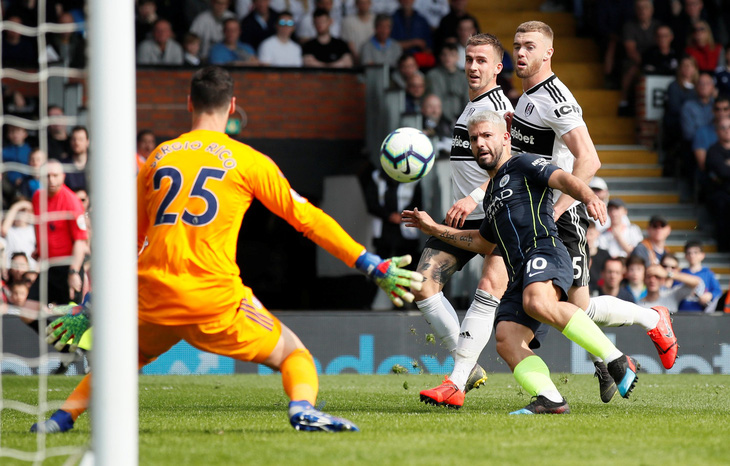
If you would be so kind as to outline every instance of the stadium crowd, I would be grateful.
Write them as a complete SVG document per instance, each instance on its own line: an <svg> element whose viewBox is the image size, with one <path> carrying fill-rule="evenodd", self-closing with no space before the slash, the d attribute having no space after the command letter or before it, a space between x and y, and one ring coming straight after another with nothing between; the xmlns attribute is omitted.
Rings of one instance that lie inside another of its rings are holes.
<svg viewBox="0 0 730 466"><path fill-rule="evenodd" d="M198 67L202 65L342 68L386 64L392 69L392 88L404 90L406 112L422 115L423 129L434 139L442 157L449 154L452 128L468 98L463 80L465 41L481 29L476 18L468 13L468 0L137 0L135 29L138 65ZM713 222L718 250L730 252L730 205L730 3L717 0L574 0L544 1L543 11L573 11L580 36L593 36L602 50L606 87L621 90L620 115L633 115L636 82L642 74L675 77L667 89L660 146L665 176L679 180L683 199L705 207ZM87 221L90 203L85 175L90 135L85 127L68 128L54 123L48 128L48 154L38 150L38 136L6 123L3 133L3 161L28 165L27 170L3 173L3 233L5 255L2 262L6 301L23 301L23 285L30 289L36 270L37 246L32 225L33 200L40 186L38 168L48 160L58 160L64 170L66 187L75 192ZM650 220L646 238L628 219L626 204L619 198L608 199L606 182L596 179L592 186L596 192L605 191L611 223L595 232L593 250L601 261L593 263L594 289L644 301L666 253L665 242L671 228L664 217L657 215ZM77 32L49 34L46 53L50 62L70 67L85 67L84 0L47 0L47 21L77 25ZM711 271L702 265L702 245L687 242L685 258L688 268L674 276L669 267L662 287L672 289L691 286L690 305L678 304L679 310L700 310L723 301ZM36 67L39 53L36 40L5 29L2 44L2 66ZM39 100L3 84L4 112L37 118ZM3 19L32 27L38 25L37 2L2 1ZM511 84L512 61L507 52L498 82L513 102L520 94ZM139 132L137 163L141 164L157 142L151 130ZM684 273L701 277L702 290L683 278ZM620 270L624 283L618 287L612 278L613 269ZM61 107L48 107L48 116L63 116ZM643 258L643 269L634 256Z"/></svg>

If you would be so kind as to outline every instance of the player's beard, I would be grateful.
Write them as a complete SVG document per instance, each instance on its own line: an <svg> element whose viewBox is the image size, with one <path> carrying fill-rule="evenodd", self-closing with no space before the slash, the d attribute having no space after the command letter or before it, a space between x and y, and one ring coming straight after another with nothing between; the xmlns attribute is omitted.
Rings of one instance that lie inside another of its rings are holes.
<svg viewBox="0 0 730 466"><path fill-rule="evenodd" d="M535 62L529 62L526 68L522 69L515 67L515 73L519 78L523 79L528 78L534 75L540 70L541 62L537 61Z"/></svg>
<svg viewBox="0 0 730 466"><path fill-rule="evenodd" d="M483 169L487 171L494 170L498 165L501 159L502 155L502 151L500 149L498 153L492 152L493 158L491 162L485 162L480 156L477 160L478 165Z"/></svg>

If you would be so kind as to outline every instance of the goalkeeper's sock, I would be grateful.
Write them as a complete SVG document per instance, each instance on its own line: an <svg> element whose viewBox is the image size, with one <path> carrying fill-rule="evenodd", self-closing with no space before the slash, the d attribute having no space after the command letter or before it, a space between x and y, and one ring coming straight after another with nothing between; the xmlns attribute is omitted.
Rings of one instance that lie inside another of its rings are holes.
<svg viewBox="0 0 730 466"><path fill-rule="evenodd" d="M563 334L572 341L576 343L590 353L602 359L607 364L621 356L622 354L593 321L579 308L573 315L563 330Z"/></svg>
<svg viewBox="0 0 730 466"><path fill-rule="evenodd" d="M303 348L294 351L282 362L280 368L282 375L282 382L286 393L292 401L306 401L313 405L315 403L318 391L318 378L315 365L310 352L307 349Z"/></svg>
<svg viewBox="0 0 730 466"><path fill-rule="evenodd" d="M444 347L453 355L458 343L459 327L458 317L455 311L442 292L440 292L430 297L416 302L418 308L431 327L437 337L441 340Z"/></svg>
<svg viewBox="0 0 730 466"><path fill-rule="evenodd" d="M590 299L590 304L585 312L597 325L613 327L637 324L643 327L647 331L656 327L659 317L657 312L620 299L613 296L604 295L596 297Z"/></svg>
<svg viewBox="0 0 730 466"><path fill-rule="evenodd" d="M75 421L88 407L91 394L91 374L87 374L68 397L61 407L61 410L65 411L71 414L72 419Z"/></svg>
<svg viewBox="0 0 730 466"><path fill-rule="evenodd" d="M541 395L556 403L560 403L563 399L550 377L550 373L548 367L540 357L536 355L530 355L515 366L513 373L514 377L523 389L532 396L536 396Z"/></svg>

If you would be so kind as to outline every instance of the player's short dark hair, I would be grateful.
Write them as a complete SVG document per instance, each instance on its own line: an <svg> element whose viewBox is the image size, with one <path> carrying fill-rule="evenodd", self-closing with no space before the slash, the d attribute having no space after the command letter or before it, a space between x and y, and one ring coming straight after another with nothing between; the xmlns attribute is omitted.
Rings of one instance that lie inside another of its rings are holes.
<svg viewBox="0 0 730 466"><path fill-rule="evenodd" d="M545 23L541 21L527 21L519 25L515 33L539 32L552 41L554 37L554 33L550 26Z"/></svg>
<svg viewBox="0 0 730 466"><path fill-rule="evenodd" d="M502 59L504 54L504 48L500 41L497 37L492 34L486 33L480 33L471 36L467 41L466 46L476 46L487 45L492 47L497 54L500 63Z"/></svg>
<svg viewBox="0 0 730 466"><path fill-rule="evenodd" d="M701 242L697 240L690 240L688 241L687 241L684 247L684 252L686 253L689 249L694 247L699 248L700 251L703 252L703 248Z"/></svg>
<svg viewBox="0 0 730 466"><path fill-rule="evenodd" d="M208 66L197 71L193 76L191 81L190 96L193 108L198 112L208 112L225 109L233 96L233 80L229 72L220 67L214 66Z"/></svg>

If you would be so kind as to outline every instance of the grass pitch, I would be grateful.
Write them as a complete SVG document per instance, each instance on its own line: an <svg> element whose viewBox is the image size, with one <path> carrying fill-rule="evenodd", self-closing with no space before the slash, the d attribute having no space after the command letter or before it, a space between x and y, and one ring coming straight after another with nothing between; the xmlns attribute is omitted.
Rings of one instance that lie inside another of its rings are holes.
<svg viewBox="0 0 730 466"><path fill-rule="evenodd" d="M538 465L633 464L730 464L730 403L727 395L730 375L640 375L640 380L629 401L618 396L606 406L599 400L597 380L588 375L553 374L553 379L572 407L572 415L508 416L508 412L522 407L531 401L509 374L492 374L484 387L469 393L464 407L459 411L420 404L418 391L440 384L442 375L402 375L370 376L352 375L322 376L319 400L326 412L352 419L362 432L333 434L297 432L290 427L286 414L287 401L278 376L235 375L231 376L140 376L140 465L347 464L407 465L480 464ZM35 417L5 408L2 413L1 448L35 451L37 437L27 432ZM3 376L3 397L34 404L37 399L37 379L33 377ZM89 415L84 413L71 432L47 437L47 446L88 444L90 437ZM55 376L49 378L49 399L63 400L80 378ZM28 464L0 456L0 465ZM42 464L64 464L65 458L51 458Z"/></svg>

